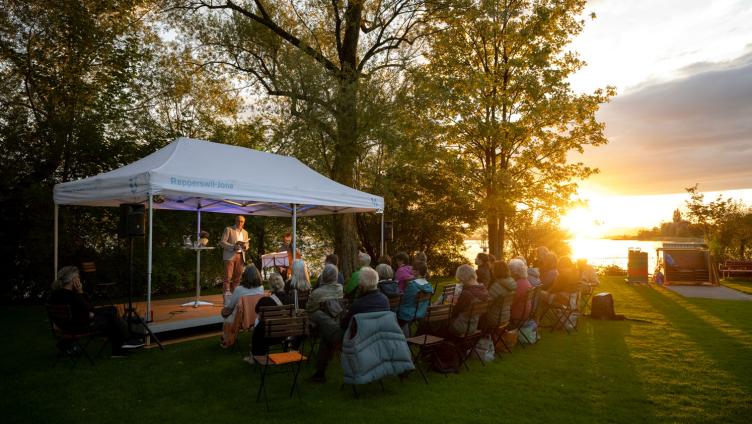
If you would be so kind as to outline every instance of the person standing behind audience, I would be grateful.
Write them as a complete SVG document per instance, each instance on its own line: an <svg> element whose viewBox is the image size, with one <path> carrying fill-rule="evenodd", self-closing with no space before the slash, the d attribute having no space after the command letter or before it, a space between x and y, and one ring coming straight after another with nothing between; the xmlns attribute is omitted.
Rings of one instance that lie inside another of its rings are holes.
<svg viewBox="0 0 752 424"><path fill-rule="evenodd" d="M404 292L406 286L413 278L412 268L409 264L410 260L406 252L398 252L394 257L395 266L395 270L394 278L398 283L400 291Z"/></svg>
<svg viewBox="0 0 752 424"><path fill-rule="evenodd" d="M245 218L240 215L236 216L234 226L229 226L225 228L219 243L223 250L224 271L223 290L226 295L232 292L239 284L245 261L245 253L249 247L249 237L247 231L243 229Z"/></svg>

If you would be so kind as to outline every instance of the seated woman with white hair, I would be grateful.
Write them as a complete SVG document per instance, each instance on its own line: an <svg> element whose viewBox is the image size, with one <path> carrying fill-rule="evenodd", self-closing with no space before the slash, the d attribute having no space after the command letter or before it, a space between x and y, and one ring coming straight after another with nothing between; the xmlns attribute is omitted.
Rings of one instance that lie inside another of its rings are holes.
<svg viewBox="0 0 752 424"><path fill-rule="evenodd" d="M287 284L287 291L291 292L296 308L305 309L306 304L298 302L298 295L302 292L311 292L311 286L309 273L307 265L303 259L295 259L291 268L291 277Z"/></svg>
<svg viewBox="0 0 752 424"><path fill-rule="evenodd" d="M481 317L477 315L469 315L473 304L490 300L489 294L485 286L478 281L476 271L470 264L465 264L458 267L455 275L462 285L462 291L456 304L452 310L452 319L449 330L454 336L462 336L472 333L476 331Z"/></svg>
<svg viewBox="0 0 752 424"><path fill-rule="evenodd" d="M517 287L515 291L515 295L511 311L511 320L519 320L525 318L525 314L530 311L531 305L527 300L528 291L533 287L528 280L528 268L524 261L517 259L511 259L508 264L511 278L514 279Z"/></svg>

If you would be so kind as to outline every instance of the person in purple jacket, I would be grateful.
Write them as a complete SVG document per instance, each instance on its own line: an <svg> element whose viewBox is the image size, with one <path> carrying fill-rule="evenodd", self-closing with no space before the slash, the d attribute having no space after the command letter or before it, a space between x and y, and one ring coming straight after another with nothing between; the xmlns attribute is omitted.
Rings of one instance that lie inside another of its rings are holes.
<svg viewBox="0 0 752 424"><path fill-rule="evenodd" d="M398 252L394 258L396 271L394 275L394 278L398 283L399 288L401 292L404 292L405 288L408 283L414 279L413 274L412 266L410 266L410 260L406 252Z"/></svg>

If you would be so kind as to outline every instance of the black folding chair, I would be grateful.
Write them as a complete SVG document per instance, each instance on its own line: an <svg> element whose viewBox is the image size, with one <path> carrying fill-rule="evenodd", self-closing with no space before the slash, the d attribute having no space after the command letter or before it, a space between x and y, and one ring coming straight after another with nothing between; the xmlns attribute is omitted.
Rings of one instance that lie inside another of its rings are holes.
<svg viewBox="0 0 752 424"><path fill-rule="evenodd" d="M71 360L72 364L71 368L75 368L81 357L85 357L92 366L94 362L86 349L93 339L98 338L105 338L96 355L99 357L109 341L105 332L97 330L92 330L76 332L63 330L64 323L72 321L72 313L69 305L58 305L46 304L46 309L52 332L55 339L58 352L53 367L57 364L62 356L66 356Z"/></svg>
<svg viewBox="0 0 752 424"><path fill-rule="evenodd" d="M451 304L429 306L425 317L420 322L420 330L423 334L412 337L407 339L408 346L415 347L413 351L413 361L427 385L428 381L425 372L429 369L432 363L436 358L436 350L440 345L444 343L444 338L436 335L445 333L451 318ZM420 363L427 363L425 371Z"/></svg>
<svg viewBox="0 0 752 424"><path fill-rule="evenodd" d="M296 391L300 400L301 399L298 383L298 378L302 362L307 358L298 351L288 350L287 339L297 337L304 338L308 333L308 320L306 315L276 318L266 318L264 322L264 337L271 340L275 344L282 346L282 352L270 353L269 349L265 355L254 356L255 362L261 366L261 379L257 395L256 401L259 402L263 393L267 411L269 411L267 384L267 377L271 368L282 368L291 371L293 376L289 395L290 399Z"/></svg>
<svg viewBox="0 0 752 424"><path fill-rule="evenodd" d="M467 325L463 335L455 336L452 340L455 346L460 362L460 366L464 366L469 372L469 367L467 363L468 360L474 353L484 367L485 364L475 348L476 345L483 335L483 332L477 328L488 309L488 301L472 303L470 309L465 313L467 317ZM473 331L473 323L476 322L476 329Z"/></svg>

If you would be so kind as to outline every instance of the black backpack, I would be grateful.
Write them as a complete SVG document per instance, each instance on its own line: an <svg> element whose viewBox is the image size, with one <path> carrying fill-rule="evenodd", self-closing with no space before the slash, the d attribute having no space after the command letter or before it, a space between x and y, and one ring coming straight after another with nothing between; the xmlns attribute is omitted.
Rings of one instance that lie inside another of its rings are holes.
<svg viewBox="0 0 752 424"><path fill-rule="evenodd" d="M596 319L603 319L610 320L616 317L614 310L614 303L612 295L609 293L598 293L592 297L591 304L591 318Z"/></svg>

